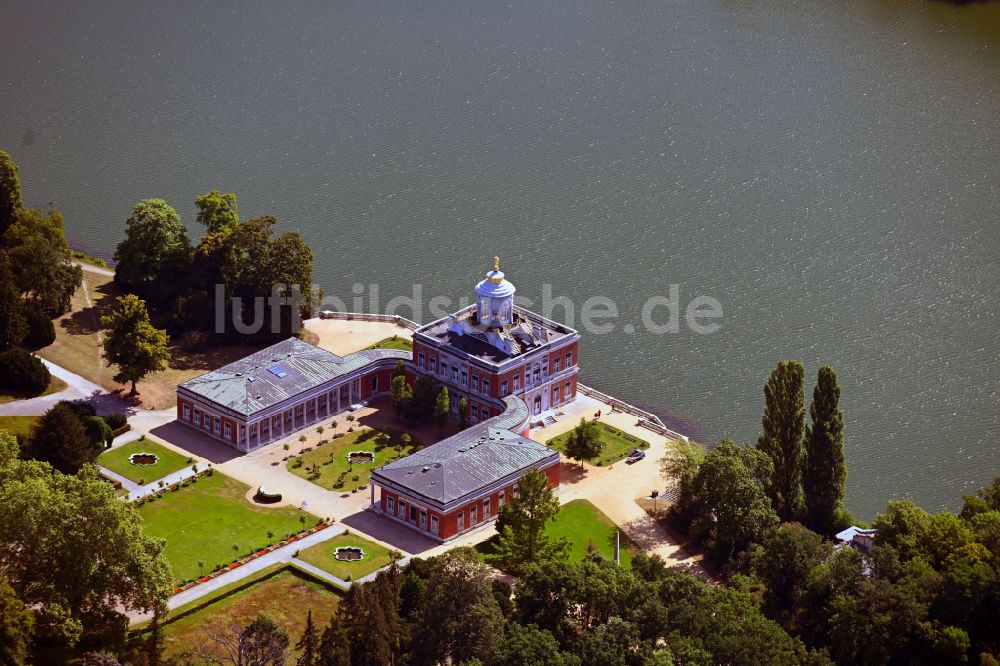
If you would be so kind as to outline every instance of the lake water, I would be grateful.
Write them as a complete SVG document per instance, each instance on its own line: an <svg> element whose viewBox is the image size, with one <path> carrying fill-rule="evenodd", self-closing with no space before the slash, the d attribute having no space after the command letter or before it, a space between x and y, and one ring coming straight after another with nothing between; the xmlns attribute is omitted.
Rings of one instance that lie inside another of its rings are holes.
<svg viewBox="0 0 1000 666"><path fill-rule="evenodd" d="M393 0L355 3L3 2L0 51L0 143L20 165L26 203L62 209L74 244L109 257L132 205L141 197L162 196L194 227L193 198L211 188L237 192L243 216L271 213L302 233L315 252L315 276L326 292L350 298L353 283L379 283L381 299L408 294L416 281L428 295L467 296L495 253L521 293L538 298L544 282L579 305L593 294L613 297L621 314L613 335L584 334L581 363L585 382L663 414L672 425L704 441L757 439L766 375L780 357L801 359L808 367L810 391L819 363L834 365L843 387L851 510L868 519L892 496L912 497L930 509L960 506L960 496L987 482L1000 468L1000 3L964 7L913 0L735 2L731 0L454 2ZM723 307L720 332L655 335L642 330L638 314L648 297L664 294L677 283L683 305L697 295L713 296Z"/></svg>

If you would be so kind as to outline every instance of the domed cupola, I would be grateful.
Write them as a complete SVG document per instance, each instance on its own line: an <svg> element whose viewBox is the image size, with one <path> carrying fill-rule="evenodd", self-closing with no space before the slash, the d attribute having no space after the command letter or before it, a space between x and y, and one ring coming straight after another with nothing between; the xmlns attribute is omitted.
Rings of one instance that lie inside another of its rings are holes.
<svg viewBox="0 0 1000 666"><path fill-rule="evenodd" d="M477 320L479 325L489 327L503 327L512 323L514 311L513 299L516 289L512 283L505 279L505 274L499 270L499 257L494 257L493 270L487 273L487 277L476 285L477 301Z"/></svg>

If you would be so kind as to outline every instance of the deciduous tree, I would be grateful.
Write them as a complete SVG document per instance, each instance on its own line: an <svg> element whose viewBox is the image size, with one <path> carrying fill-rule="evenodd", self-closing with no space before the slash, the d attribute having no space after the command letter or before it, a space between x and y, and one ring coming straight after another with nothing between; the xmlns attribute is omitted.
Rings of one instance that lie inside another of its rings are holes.
<svg viewBox="0 0 1000 666"><path fill-rule="evenodd" d="M464 396L459 399L458 407L459 427L460 430L464 430L468 427L469 413L469 404L467 399Z"/></svg>
<svg viewBox="0 0 1000 666"><path fill-rule="evenodd" d="M18 168L8 153L0 149L0 238L2 238L7 228L13 224L18 210L22 207L20 182L18 172Z"/></svg>
<svg viewBox="0 0 1000 666"><path fill-rule="evenodd" d="M824 534L830 534L838 528L837 517L841 510L847 471L843 445L843 416L839 407L840 389L836 373L830 366L822 366L819 370L810 410L812 425L807 429L802 484L806 508L806 524L812 529Z"/></svg>
<svg viewBox="0 0 1000 666"><path fill-rule="evenodd" d="M122 632L119 638L123 640L127 622L121 611L147 611L166 599L172 586L170 570L162 554L164 542L145 536L140 517L133 506L116 498L110 485L99 478L94 467L86 467L76 477L54 472L47 463L20 459L17 444L6 432L0 432L0 566L19 598L36 612L36 639L46 645L74 646L83 635L113 626Z"/></svg>
<svg viewBox="0 0 1000 666"><path fill-rule="evenodd" d="M166 369L166 362L170 358L167 333L151 325L145 302L134 294L128 294L119 300L118 307L109 315L101 318L101 324L105 331L103 345L105 358L120 369L113 379L120 383L131 383L131 395L137 395L136 383L150 373Z"/></svg>
<svg viewBox="0 0 1000 666"><path fill-rule="evenodd" d="M585 460L589 460L599 455L604 447L596 421L582 418L580 422L571 432L566 442L565 451L567 456L581 464Z"/></svg>
<svg viewBox="0 0 1000 666"><path fill-rule="evenodd" d="M238 214L237 201L235 193L220 194L218 190L213 190L196 198L195 203L198 210L197 221L207 227L207 233L216 233L222 231L230 231L235 228L238 223Z"/></svg>
<svg viewBox="0 0 1000 666"><path fill-rule="evenodd" d="M801 363L794 361L780 361L770 375L764 390L765 396L765 408L762 421L763 433L756 446L771 457L774 465L774 482L770 487L770 495L775 510L783 520L793 519L800 504L805 410L804 405L804 369Z"/></svg>
<svg viewBox="0 0 1000 666"><path fill-rule="evenodd" d="M288 634L268 616L262 613L244 627L232 622L227 624L217 622L206 632L208 640L205 645L195 650L198 656L213 664L237 666L285 666L288 657L289 639Z"/></svg>
<svg viewBox="0 0 1000 666"><path fill-rule="evenodd" d="M27 666L34 628L34 614L18 597L4 576L0 575L0 663L12 666Z"/></svg>
<svg viewBox="0 0 1000 666"><path fill-rule="evenodd" d="M447 387L442 387L437 396L434 411L435 419L439 429L443 430L447 422L448 415L450 411L450 399Z"/></svg>
<svg viewBox="0 0 1000 666"><path fill-rule="evenodd" d="M15 283L27 300L50 316L57 316L69 310L71 297L82 281L82 269L71 260L64 234L62 215L57 211L44 212L36 209L20 209L15 223L5 234L5 243L9 249L11 265Z"/></svg>
<svg viewBox="0 0 1000 666"><path fill-rule="evenodd" d="M391 382L391 400L394 410L399 418L405 413L408 406L413 397L413 393L408 384L404 375L393 375Z"/></svg>
<svg viewBox="0 0 1000 666"><path fill-rule="evenodd" d="M190 261L190 245L185 229L177 212L162 199L145 199L137 203L126 223L126 238L118 244L114 257L116 262L115 281L121 288L157 305L170 304L183 289L187 283Z"/></svg>

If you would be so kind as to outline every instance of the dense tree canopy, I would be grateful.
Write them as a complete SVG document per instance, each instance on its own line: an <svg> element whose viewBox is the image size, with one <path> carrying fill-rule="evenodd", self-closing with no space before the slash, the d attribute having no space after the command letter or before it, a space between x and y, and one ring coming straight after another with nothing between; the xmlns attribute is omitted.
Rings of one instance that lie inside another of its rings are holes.
<svg viewBox="0 0 1000 666"><path fill-rule="evenodd" d="M230 231L235 228L239 221L238 214L237 202L235 193L220 194L218 190L213 190L196 198L195 203L198 210L197 221L205 226L208 234Z"/></svg>
<svg viewBox="0 0 1000 666"><path fill-rule="evenodd" d="M34 625L34 614L15 593L4 576L0 573L0 664L5 664L9 666L27 666L33 637Z"/></svg>
<svg viewBox="0 0 1000 666"><path fill-rule="evenodd" d="M20 600L36 610L36 636L47 645L91 644L95 641L121 642L127 622L120 610L148 610L165 599L171 588L171 575L162 554L163 542L145 536L135 507L116 498L110 485L99 479L93 467L85 467L77 477L57 473L46 463L19 459L17 443L7 434L0 431L0 567Z"/></svg>
<svg viewBox="0 0 1000 666"><path fill-rule="evenodd" d="M189 268L190 246L185 227L176 211L165 200L152 198L138 202L126 222L126 238L118 244L114 258L117 263L115 271L115 281L121 288L157 305L170 305L187 283Z"/></svg>
<svg viewBox="0 0 1000 666"><path fill-rule="evenodd" d="M62 216L58 211L43 212L35 209L21 209L18 214L16 222L5 234L5 244L8 248L15 283L26 299L50 316L57 316L69 310L71 297L82 281L82 269L71 260L64 234L64 224Z"/></svg>
<svg viewBox="0 0 1000 666"><path fill-rule="evenodd" d="M18 173L19 169L8 153L0 149L0 238L2 238L5 232L14 222L18 210L22 207L20 182Z"/></svg>

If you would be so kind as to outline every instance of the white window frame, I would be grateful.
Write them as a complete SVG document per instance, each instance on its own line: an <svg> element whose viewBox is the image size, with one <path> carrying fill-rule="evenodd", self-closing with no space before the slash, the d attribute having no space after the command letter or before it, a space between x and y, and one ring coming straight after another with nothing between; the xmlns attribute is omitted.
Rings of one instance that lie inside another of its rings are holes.
<svg viewBox="0 0 1000 666"><path fill-rule="evenodd" d="M390 515L395 513L395 499L391 496L387 496L386 501L386 510Z"/></svg>
<svg viewBox="0 0 1000 666"><path fill-rule="evenodd" d="M491 499L488 497L483 500L483 520L485 521L489 519L490 517Z"/></svg>
<svg viewBox="0 0 1000 666"><path fill-rule="evenodd" d="M520 378L519 374L514 376L513 381L513 388L516 393L520 388Z"/></svg>
<svg viewBox="0 0 1000 666"><path fill-rule="evenodd" d="M502 380L501 385L501 397L508 395L508 381L506 380Z"/></svg>
<svg viewBox="0 0 1000 666"><path fill-rule="evenodd" d="M465 529L465 512L463 511L457 514L457 531L460 532Z"/></svg>
<svg viewBox="0 0 1000 666"><path fill-rule="evenodd" d="M490 390L490 381L487 379L483 379L482 384L482 393L488 395Z"/></svg>
<svg viewBox="0 0 1000 666"><path fill-rule="evenodd" d="M434 534L439 534L440 529L439 524L439 520L437 516L432 514L430 517L430 531Z"/></svg>
<svg viewBox="0 0 1000 666"><path fill-rule="evenodd" d="M572 359L572 352L570 352L565 355L566 368L568 369L573 366Z"/></svg>
<svg viewBox="0 0 1000 666"><path fill-rule="evenodd" d="M422 351L418 353L417 362L417 367L422 369L425 365L425 355Z"/></svg>
<svg viewBox="0 0 1000 666"><path fill-rule="evenodd" d="M191 419L191 409L189 405L183 405L182 410L183 417L182 415L183 420L190 421Z"/></svg>
<svg viewBox="0 0 1000 666"><path fill-rule="evenodd" d="M224 437L228 439L232 438L232 428L230 423L227 422L223 424L223 429Z"/></svg>

